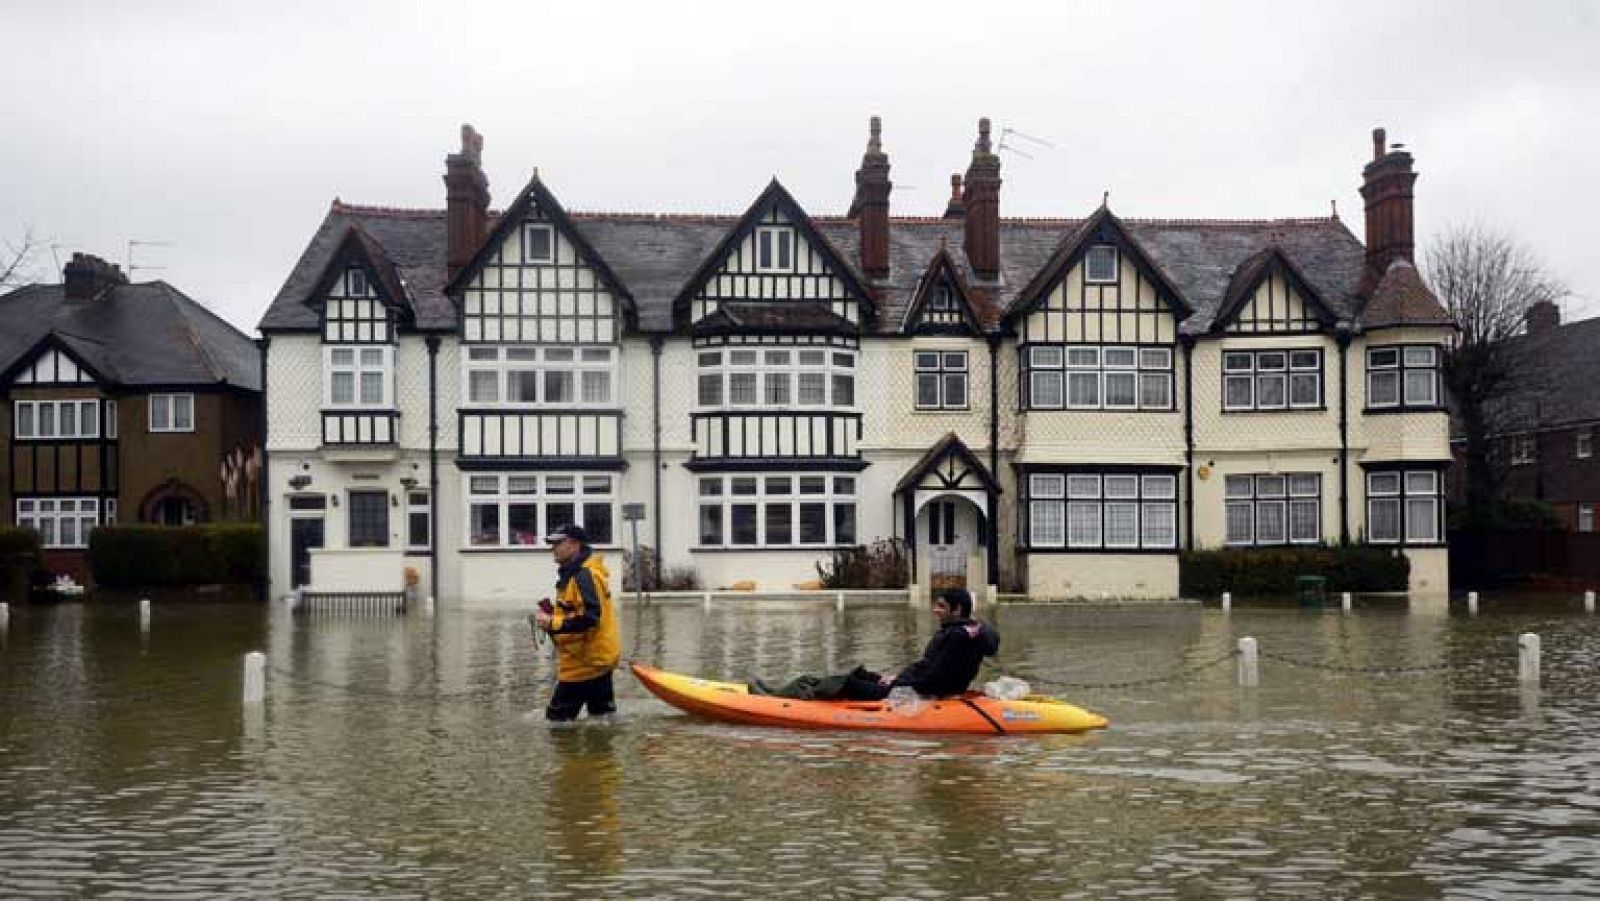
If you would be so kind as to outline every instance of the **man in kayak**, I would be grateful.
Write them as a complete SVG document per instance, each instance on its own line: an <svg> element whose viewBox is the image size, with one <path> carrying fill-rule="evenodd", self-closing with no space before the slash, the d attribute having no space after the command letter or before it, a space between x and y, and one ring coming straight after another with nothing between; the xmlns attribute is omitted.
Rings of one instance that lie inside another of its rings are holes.
<svg viewBox="0 0 1600 901"><path fill-rule="evenodd" d="M881 700L897 687L908 687L925 697L945 697L964 693L978 673L983 658L998 653L1000 636L993 627L972 618L972 597L966 589L946 589L932 602L932 611L937 623L936 632L919 659L894 676L879 675L859 667L849 673L826 677L802 676L774 691L758 680L751 683L751 692L804 699Z"/></svg>
<svg viewBox="0 0 1600 901"><path fill-rule="evenodd" d="M566 525L554 530L547 538L558 566L557 597L553 605L546 598L533 616L534 626L551 635L556 645L558 659L557 686L545 713L551 721L572 721L586 705L591 717L615 713L612 672L620 661L620 633L608 583L608 572L601 556L592 551L582 526Z"/></svg>

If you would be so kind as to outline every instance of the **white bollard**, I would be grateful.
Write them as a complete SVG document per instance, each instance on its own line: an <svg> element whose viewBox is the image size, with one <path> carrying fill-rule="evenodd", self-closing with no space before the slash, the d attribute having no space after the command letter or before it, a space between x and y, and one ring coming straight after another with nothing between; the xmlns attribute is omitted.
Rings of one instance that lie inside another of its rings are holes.
<svg viewBox="0 0 1600 901"><path fill-rule="evenodd" d="M836 593L835 598L835 608L836 612L843 613L845 609L845 593L841 591Z"/></svg>
<svg viewBox="0 0 1600 901"><path fill-rule="evenodd" d="M1585 592L1584 599L1584 604L1586 613L1594 613L1596 608L1596 591L1590 590Z"/></svg>
<svg viewBox="0 0 1600 901"><path fill-rule="evenodd" d="M243 701L246 705L259 704L264 700L265 688L265 668L266 658L263 652L253 651L247 653L244 657L244 674Z"/></svg>
<svg viewBox="0 0 1600 901"><path fill-rule="evenodd" d="M1478 613L1479 599L1479 594L1475 591L1468 592L1467 605L1469 614L1475 615Z"/></svg>
<svg viewBox="0 0 1600 901"><path fill-rule="evenodd" d="M435 598L430 595L425 598L423 610L424 615L430 617L434 615L435 611Z"/></svg>
<svg viewBox="0 0 1600 901"><path fill-rule="evenodd" d="M1526 686L1538 686L1541 681L1541 641L1539 635L1530 632L1521 634L1518 639L1519 657L1519 680Z"/></svg>
<svg viewBox="0 0 1600 901"><path fill-rule="evenodd" d="M985 589L986 605L991 609L997 605L999 592L997 584L988 584Z"/></svg>
<svg viewBox="0 0 1600 901"><path fill-rule="evenodd" d="M1221 598L1221 609L1225 612L1231 611L1232 597L1230 592L1223 592Z"/></svg>
<svg viewBox="0 0 1600 901"><path fill-rule="evenodd" d="M1352 593L1347 591L1341 594L1341 601L1342 611L1347 613L1352 611L1353 607L1352 598Z"/></svg>
<svg viewBox="0 0 1600 901"><path fill-rule="evenodd" d="M702 593L703 607L703 611L706 613L710 613L712 608L712 593L708 591Z"/></svg>
<svg viewBox="0 0 1600 901"><path fill-rule="evenodd" d="M9 617L9 604L5 602L0 602L0 629L8 625Z"/></svg>
<svg viewBox="0 0 1600 901"><path fill-rule="evenodd" d="M1239 639L1238 644L1239 655L1238 670L1238 684L1245 687L1254 687L1259 685L1258 643L1255 638L1247 636Z"/></svg>
<svg viewBox="0 0 1600 901"><path fill-rule="evenodd" d="M139 602L139 622L140 630L144 632L148 632L150 628L151 616L151 602L147 599L141 599Z"/></svg>

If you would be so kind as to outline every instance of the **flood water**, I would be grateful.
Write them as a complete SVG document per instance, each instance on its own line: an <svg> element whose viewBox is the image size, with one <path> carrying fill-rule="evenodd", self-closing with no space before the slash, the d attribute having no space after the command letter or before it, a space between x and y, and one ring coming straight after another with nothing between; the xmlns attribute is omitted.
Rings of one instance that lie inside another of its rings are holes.
<svg viewBox="0 0 1600 901"><path fill-rule="evenodd" d="M290 616L280 605L158 605L146 635L132 606L15 606L0 639L0 898L189 898L1231 898L1252 897L1495 898L1600 897L1600 619L1576 600L1486 602L1479 615L1379 602L1352 612L1269 608L1011 606L995 611L1007 667L1112 719L1111 729L1087 737L924 738L763 730L703 723L674 711L619 674L619 721L553 729L542 720L551 664L516 611L379 618ZM798 604L763 607L652 606L622 610L628 656L707 676L775 678L864 664L887 669L915 654L931 629L929 615L896 607L847 609ZM267 700L256 717L242 712L241 655L257 648L268 654ZM1543 690L1518 688L1516 636L1531 630L1543 638ZM1261 686L1239 689L1230 652L1245 634L1261 641Z"/></svg>

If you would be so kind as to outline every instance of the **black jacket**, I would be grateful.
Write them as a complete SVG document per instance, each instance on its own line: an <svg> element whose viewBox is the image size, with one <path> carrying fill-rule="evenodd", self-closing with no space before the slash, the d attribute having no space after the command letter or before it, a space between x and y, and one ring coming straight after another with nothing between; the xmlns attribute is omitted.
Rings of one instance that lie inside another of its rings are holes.
<svg viewBox="0 0 1600 901"><path fill-rule="evenodd" d="M957 695L966 691L980 669L982 658L996 654L999 648L1000 637L997 631L988 625L972 619L964 618L943 623L926 648L921 658L901 672L894 680L894 686L909 686L922 695L932 697Z"/></svg>

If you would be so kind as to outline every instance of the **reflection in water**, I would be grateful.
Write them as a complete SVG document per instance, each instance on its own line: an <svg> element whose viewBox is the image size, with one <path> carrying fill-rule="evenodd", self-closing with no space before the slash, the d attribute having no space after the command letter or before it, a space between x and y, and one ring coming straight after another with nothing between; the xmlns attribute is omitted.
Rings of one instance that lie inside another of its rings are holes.
<svg viewBox="0 0 1600 901"><path fill-rule="evenodd" d="M1371 606L1349 615L1290 609L1008 607L990 611L1005 636L1003 665L1113 719L1103 734L1025 739L788 732L707 724L673 711L619 675L619 719L553 729L541 720L553 670L517 613L442 613L436 618L294 619L279 606L160 605L144 638L133 606L14 607L0 655L0 897L125 896L255 897L967 897L1558 896L1600 895L1599 739L1591 726L1600 710L1600 621L1573 603L1520 608L1487 604L1477 617ZM897 606L846 610L799 603L766 607L623 607L625 652L672 669L722 677L896 666L918 653L933 625L926 613ZM258 719L242 715L239 658L253 648L268 653L268 698ZM1226 654L1244 634L1258 638L1264 655L1259 690L1238 689ZM1527 692L1516 683L1516 634L1544 636L1544 686ZM1199 668L1178 680L1131 684L1186 668Z"/></svg>

